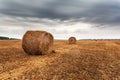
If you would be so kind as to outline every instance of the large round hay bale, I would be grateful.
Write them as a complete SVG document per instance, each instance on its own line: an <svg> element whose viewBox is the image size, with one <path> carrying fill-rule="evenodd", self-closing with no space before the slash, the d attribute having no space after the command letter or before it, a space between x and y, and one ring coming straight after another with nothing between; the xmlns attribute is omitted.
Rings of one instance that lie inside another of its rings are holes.
<svg viewBox="0 0 120 80"><path fill-rule="evenodd" d="M68 41L69 44L76 44L76 38L74 37L70 37Z"/></svg>
<svg viewBox="0 0 120 80"><path fill-rule="evenodd" d="M53 40L54 40L52 34L49 33L45 31L27 31L24 35L22 41L22 47L24 51L28 54L35 55L48 54L52 52Z"/></svg>

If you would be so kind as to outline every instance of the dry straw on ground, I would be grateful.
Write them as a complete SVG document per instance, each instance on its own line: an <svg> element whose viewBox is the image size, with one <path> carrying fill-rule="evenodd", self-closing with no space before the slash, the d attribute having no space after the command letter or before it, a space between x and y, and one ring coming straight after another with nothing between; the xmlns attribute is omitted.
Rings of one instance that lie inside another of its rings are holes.
<svg viewBox="0 0 120 80"><path fill-rule="evenodd" d="M53 38L52 34L49 33L45 31L28 31L24 34L22 42L22 46L24 50L27 54L35 55L46 54L51 53L53 44Z"/></svg>
<svg viewBox="0 0 120 80"><path fill-rule="evenodd" d="M69 44L76 44L76 38L74 37L70 37L68 41L69 41Z"/></svg>
<svg viewBox="0 0 120 80"><path fill-rule="evenodd" d="M120 40L100 40L96 41L92 40L78 40L76 45L70 45L66 44L66 40L55 40L54 43L54 49L56 50L56 54L51 55L39 56L29 56L25 54L24 53L21 47L21 40L1 40L0 43L0 80L45 80L120 80Z"/></svg>

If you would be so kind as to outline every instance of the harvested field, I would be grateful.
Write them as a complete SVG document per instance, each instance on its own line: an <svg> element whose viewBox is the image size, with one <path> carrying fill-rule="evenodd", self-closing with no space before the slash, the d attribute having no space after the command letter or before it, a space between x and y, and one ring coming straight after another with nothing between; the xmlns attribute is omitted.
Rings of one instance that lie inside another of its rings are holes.
<svg viewBox="0 0 120 80"><path fill-rule="evenodd" d="M112 41L98 41L100 40L94 41L87 40L85 41L77 41L77 43L72 45L67 44L67 40L55 40L54 45L53 47L56 53L45 55L27 55L23 50L21 46L21 40L6 40L4 41L0 41L0 80L120 80L120 41L116 40Z"/></svg>

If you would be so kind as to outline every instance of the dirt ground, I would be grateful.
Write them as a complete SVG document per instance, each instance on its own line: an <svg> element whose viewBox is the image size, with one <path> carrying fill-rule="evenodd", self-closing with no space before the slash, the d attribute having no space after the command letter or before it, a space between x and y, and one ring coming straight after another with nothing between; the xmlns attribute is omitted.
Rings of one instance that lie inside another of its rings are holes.
<svg viewBox="0 0 120 80"><path fill-rule="evenodd" d="M120 80L120 41L115 40L113 41L102 41L97 40L93 41L88 40L84 41L80 40L81 41L77 41L77 44L70 45L64 40L55 40L54 45L54 49L56 53L54 53L47 55L39 55L35 56L27 55L23 50L21 46L21 40L7 40L3 41L0 41L0 80Z"/></svg>

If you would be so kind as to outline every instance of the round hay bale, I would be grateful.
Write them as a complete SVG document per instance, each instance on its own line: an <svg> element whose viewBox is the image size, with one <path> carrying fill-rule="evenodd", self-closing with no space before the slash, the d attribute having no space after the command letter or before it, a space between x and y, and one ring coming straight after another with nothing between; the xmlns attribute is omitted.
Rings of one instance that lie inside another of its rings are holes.
<svg viewBox="0 0 120 80"><path fill-rule="evenodd" d="M45 31L27 31L24 35L22 41L22 47L23 49L27 54L34 55L48 54L52 52L53 41L54 39L52 35L52 34L49 33Z"/></svg>
<svg viewBox="0 0 120 80"><path fill-rule="evenodd" d="M69 41L69 44L76 44L76 38L74 37L70 37L68 41Z"/></svg>

